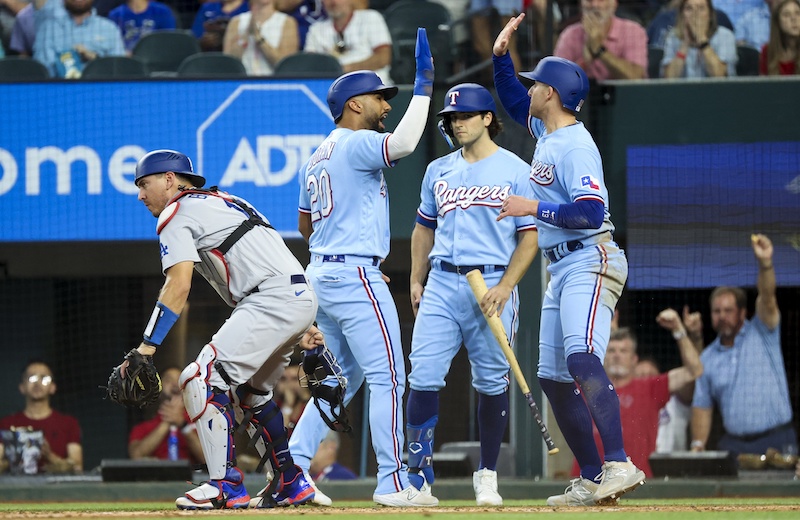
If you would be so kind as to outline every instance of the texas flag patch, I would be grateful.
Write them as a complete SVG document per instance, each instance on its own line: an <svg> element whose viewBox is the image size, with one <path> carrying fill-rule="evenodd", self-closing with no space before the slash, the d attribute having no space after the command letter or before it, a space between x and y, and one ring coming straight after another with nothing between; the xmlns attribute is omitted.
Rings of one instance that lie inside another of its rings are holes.
<svg viewBox="0 0 800 520"><path fill-rule="evenodd" d="M590 175L581 177L581 187L588 187L591 189L599 191L600 187L597 179Z"/></svg>

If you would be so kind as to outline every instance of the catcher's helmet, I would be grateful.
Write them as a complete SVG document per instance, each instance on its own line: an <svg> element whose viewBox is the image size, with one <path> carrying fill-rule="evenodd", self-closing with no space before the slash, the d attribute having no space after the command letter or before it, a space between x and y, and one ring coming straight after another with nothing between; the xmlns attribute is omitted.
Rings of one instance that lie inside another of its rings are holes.
<svg viewBox="0 0 800 520"><path fill-rule="evenodd" d="M205 183L205 178L194 172L192 162L185 154L172 150L163 149L152 151L143 156L137 163L135 173L135 183L138 183L139 179L153 174L164 173L169 171L180 174L188 178L196 188L202 187Z"/></svg>
<svg viewBox="0 0 800 520"><path fill-rule="evenodd" d="M343 114L344 107L348 100L355 96L370 93L381 92L387 101L397 95L399 89L395 86L386 86L374 71L361 70L345 74L336 79L329 89L327 96L327 100L334 122L338 123Z"/></svg>
<svg viewBox="0 0 800 520"><path fill-rule="evenodd" d="M445 94L444 103L444 108L436 114L443 117L442 128L449 137L453 138L454 135L448 114L456 112L492 112L496 116L497 110L495 101L490 92L481 85L473 83L463 83L454 86Z"/></svg>
<svg viewBox="0 0 800 520"><path fill-rule="evenodd" d="M589 87L588 77L581 67L572 61L563 58L550 56L542 59L533 71L519 73L522 77L546 84L554 88L559 94L563 107L573 112L579 112L588 95Z"/></svg>

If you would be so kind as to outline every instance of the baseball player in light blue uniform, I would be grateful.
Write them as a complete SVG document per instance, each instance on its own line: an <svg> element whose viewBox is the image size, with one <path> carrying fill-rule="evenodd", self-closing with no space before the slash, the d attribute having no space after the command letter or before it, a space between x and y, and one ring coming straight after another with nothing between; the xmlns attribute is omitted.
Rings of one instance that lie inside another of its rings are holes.
<svg viewBox="0 0 800 520"><path fill-rule="evenodd" d="M493 52L495 82L498 94L508 113L537 139L530 175L534 196L530 199L515 194L505 199L499 221L509 216L534 215L538 219L539 246L550 263L548 270L551 278L543 302L541 317L538 378L552 405L556 419L581 468L581 476L572 481L564 494L548 498L547 503L554 506L582 506L610 503L644 483L644 474L629 461L623 447L618 397L603 368L603 361L610 333L610 322L627 277L627 259L614 241L600 154L589 132L576 118L588 94L589 86L586 74L577 64L561 58L549 57L542 59L534 70L520 75L535 82L528 92L515 76L513 63L507 53L508 40L524 18L524 13L510 20L495 41ZM601 463L593 438L592 420L597 427L604 445L605 463Z"/></svg>
<svg viewBox="0 0 800 520"><path fill-rule="evenodd" d="M382 133L384 120L391 108L387 101L397 94L398 88L384 85L373 71L357 71L339 77L328 90L328 103L337 126L329 135L300 170L299 229L309 243L311 261L306 272L319 298L317 324L349 382L344 399L346 405L366 379L370 391L369 425L378 465L377 485L372 499L377 503L388 506L435 506L439 501L426 490L410 486L407 469L402 459L404 443L402 409L406 377L397 310L379 266L389 253L390 238L388 193L383 171L414 150L423 133L430 104L433 74L433 65L424 29L420 29L417 38L417 73L412 101L394 133ZM291 438L290 447L296 454L296 461L307 473L310 462L327 428L314 406L307 406ZM313 502L330 505L330 499L320 492Z"/></svg>
<svg viewBox="0 0 800 520"><path fill-rule="evenodd" d="M463 343L467 349L472 371L472 384L479 394L478 417L481 445L481 461L472 479L478 505L501 506L502 498L497 491L496 464L508 420L508 363L486 321L465 276L471 270L480 270L490 288L483 303L500 316L512 344L518 325L518 296L516 286L537 253L535 218L527 216L496 222L503 201L512 193L533 197L528 178L530 167L512 153L498 146L492 139L502 130L493 96L483 86L471 83L453 86L445 95L442 126L446 134L464 147L430 163L423 180L417 222L412 235L411 302L416 314L411 353L410 391L407 406L407 435L411 484L433 483L434 475L432 464L434 429L438 419L439 395L453 359Z"/></svg>

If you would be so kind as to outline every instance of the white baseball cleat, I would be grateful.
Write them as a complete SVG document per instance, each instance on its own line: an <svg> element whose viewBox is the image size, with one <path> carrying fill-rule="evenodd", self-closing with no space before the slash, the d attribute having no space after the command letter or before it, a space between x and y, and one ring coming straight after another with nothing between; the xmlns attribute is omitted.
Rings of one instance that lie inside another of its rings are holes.
<svg viewBox="0 0 800 520"><path fill-rule="evenodd" d="M438 499L431 494L429 486L425 483L422 490L417 490L414 486L410 485L406 488L398 492L385 494L373 494L373 501L380 505L391 507L431 507L439 505Z"/></svg>
<svg viewBox="0 0 800 520"><path fill-rule="evenodd" d="M333 505L332 499L320 491L315 483L306 470L303 470L303 473L307 482L311 485L315 492L314 498L312 499L311 504L317 506L329 507Z"/></svg>
<svg viewBox="0 0 800 520"><path fill-rule="evenodd" d="M603 465L603 472L601 481L594 495L594 501L598 504L607 504L609 499L616 500L624 494L637 488L645 483L645 474L634 465L629 458L626 462L611 461L607 462Z"/></svg>
<svg viewBox="0 0 800 520"><path fill-rule="evenodd" d="M593 481L580 477L572 479L564 494L549 497L545 503L549 506L561 507L568 506L592 506L596 504L595 499L595 493L599 485Z"/></svg>
<svg viewBox="0 0 800 520"><path fill-rule="evenodd" d="M503 498L498 494L497 472L487 468L483 468L473 473L473 486L476 498L476 502L478 506L503 506Z"/></svg>

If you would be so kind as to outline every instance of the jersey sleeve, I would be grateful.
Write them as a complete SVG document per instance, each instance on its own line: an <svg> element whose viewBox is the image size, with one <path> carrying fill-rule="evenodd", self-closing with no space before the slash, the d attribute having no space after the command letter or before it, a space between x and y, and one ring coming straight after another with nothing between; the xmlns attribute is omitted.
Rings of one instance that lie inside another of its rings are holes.
<svg viewBox="0 0 800 520"><path fill-rule="evenodd" d="M595 200L605 205L605 195L603 173L599 153L583 147L578 147L564 155L561 162L558 166L559 175L563 180L565 189L570 195L572 202L580 200Z"/></svg>
<svg viewBox="0 0 800 520"><path fill-rule="evenodd" d="M671 395L669 391L669 377L667 373L663 373L653 378L653 382L651 390L653 402L652 404L658 408L663 408L669 400Z"/></svg>
<svg viewBox="0 0 800 520"><path fill-rule="evenodd" d="M347 152L349 160L349 164L354 170L361 171L375 172L385 167L393 167L397 161L390 161L388 153L388 139L391 134L387 133L380 133L368 130L358 130L347 140Z"/></svg>
<svg viewBox="0 0 800 520"><path fill-rule="evenodd" d="M193 228L197 226L194 220L182 215L176 211L172 218L163 225L159 234L159 242L161 255L162 271L164 273L171 267L181 262L188 261L195 263L200 262L200 258L195 245L193 237Z"/></svg>
<svg viewBox="0 0 800 520"><path fill-rule="evenodd" d="M435 178L435 172L439 170L438 165L439 161L433 161L427 168L421 185L420 194L420 204L418 208L416 222L431 229L437 228L438 211L431 179Z"/></svg>

